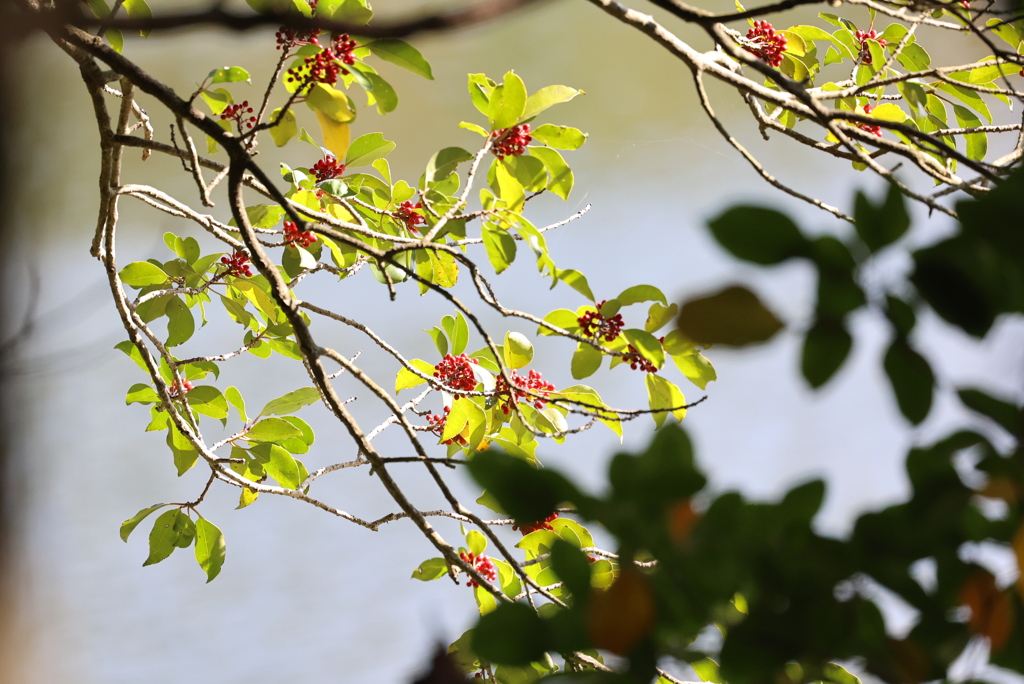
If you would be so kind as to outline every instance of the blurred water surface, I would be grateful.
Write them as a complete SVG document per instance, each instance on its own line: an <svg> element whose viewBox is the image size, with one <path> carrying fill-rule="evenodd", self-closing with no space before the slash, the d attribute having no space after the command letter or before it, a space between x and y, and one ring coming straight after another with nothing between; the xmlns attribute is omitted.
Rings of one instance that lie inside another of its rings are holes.
<svg viewBox="0 0 1024 684"><path fill-rule="evenodd" d="M22 54L18 173L16 293L37 322L19 360L15 391L21 433L15 450L25 469L24 608L30 684L141 682L400 682L409 680L435 641L455 639L473 620L475 609L467 588L444 581L423 584L408 579L413 568L434 552L409 521L393 522L375 534L296 502L266 497L236 513L236 490L216 486L201 510L227 534L227 563L219 579L209 585L187 550L144 570L146 525L125 545L116 536L121 521L154 502L193 500L206 481L200 467L177 479L162 434L144 433L146 411L123 403L124 391L143 376L113 345L124 338L98 263L87 255L96 215L97 137L89 103L71 60L42 39L33 39ZM761 350L709 352L721 377L685 421L715 489L738 488L753 497L776 497L796 480L824 476L830 483L820 529L842 535L859 511L898 500L907 492L901 461L909 444L935 436L966 419L953 402L942 399L925 426L913 433L899 417L879 366L888 328L869 314L856 316L853 358L825 391L813 394L798 377L799 331L810 319L812 273L797 263L768 271L732 262L708 239L703 222L733 201L756 201L788 209L812 231L839 231L838 221L774 192L720 139L697 105L689 74L660 48L582 1L562 1L450 36L428 36L415 41L434 66L432 83L382 65L400 95L399 110L384 119L364 108L355 134L379 130L399 145L390 158L394 175L415 181L434 150L477 142L456 124L478 118L465 93L466 72L520 73L530 89L557 82L584 89L587 95L552 111L548 120L580 127L592 137L571 159L577 188L567 205L551 197L531 202L534 224L556 221L591 203L588 216L548 236L556 263L586 272L599 299L640 281L655 284L679 299L736 279L752 284L789 323L792 330ZM236 34L200 31L128 43L126 54L185 94L214 66L242 64L255 76L252 96L236 85L236 98L257 98L276 58L271 32ZM339 286L310 279L300 295L363 321L409 356L432 358L432 346L424 332L450 310L437 298L403 287L394 306L367 271ZM1003 322L981 346L926 318L915 339L941 367L943 388L984 382L1020 398L1024 357L1020 321ZM786 181L847 208L854 188L878 185L837 161L756 136L741 100L713 87L718 114ZM220 385L238 384L251 407L307 383L298 364L244 357L224 364ZM163 253L164 231L201 237L195 226L122 201L120 263ZM602 487L605 462L620 445L610 431L601 427L541 451L544 462L569 469L591 487ZM364 471L346 470L318 482L315 495L358 516L372 518L395 510L382 488ZM495 282L505 304L543 315L552 308L582 303L567 287L549 291L525 256ZM175 160L155 156L145 164L129 149L123 180L151 183L198 207L194 183ZM361 363L381 384L390 387L396 368L371 342L348 329L318 324L329 345L348 355L362 350ZM355 456L347 439L319 407L309 409L318 440L306 462L312 468ZM622 368L588 380L616 406L644 406L641 376ZM535 362L557 385L569 385L570 344L542 338ZM236 329L211 323L182 352L218 353L238 347ZM413 465L394 468L413 500L424 509L442 501ZM280 159L306 167L317 159L313 148L297 142L281 151L265 146L260 157L272 169ZM368 427L386 415L365 397L351 406ZM650 422L627 425L626 447L642 446L651 436ZM950 228L939 219L919 229L915 239L931 241ZM909 266L894 258L874 275L882 284ZM389 455L408 451L395 432L378 440ZM456 492L471 500L479 491L453 473ZM483 311L483 318L499 336L509 323ZM704 395L671 371L691 400ZM169 120L156 114L157 137L166 139ZM459 526L439 523L443 535L456 540ZM389 3L384 12L412 8L412 1ZM227 220L224 197L210 212ZM340 391L358 395L356 386L343 381ZM516 321L511 329L534 332Z"/></svg>

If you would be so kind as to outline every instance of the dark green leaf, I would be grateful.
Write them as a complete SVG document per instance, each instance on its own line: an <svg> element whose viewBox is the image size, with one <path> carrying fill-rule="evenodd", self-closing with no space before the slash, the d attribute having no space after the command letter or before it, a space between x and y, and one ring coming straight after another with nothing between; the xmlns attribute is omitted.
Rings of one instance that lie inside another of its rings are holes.
<svg viewBox="0 0 1024 684"><path fill-rule="evenodd" d="M993 420L1012 435L1021 438L1024 431L1024 410L1007 401L992 396L978 389L960 389L957 394L965 406Z"/></svg>
<svg viewBox="0 0 1024 684"><path fill-rule="evenodd" d="M739 206L730 209L709 223L712 234L720 244L737 258L759 264L766 265L776 264L793 257L802 255L806 251L807 240L789 217L779 212L761 207Z"/></svg>
<svg viewBox="0 0 1024 684"><path fill-rule="evenodd" d="M527 605L520 603L503 603L490 613L481 617L480 621L473 631L471 647L478 656L495 663L511 665L525 665L542 657L545 651L545 625L539 616Z"/></svg>
<svg viewBox="0 0 1024 684"><path fill-rule="evenodd" d="M891 184L883 204L875 205L862 193L858 192L855 201L854 219L857 232L861 239L870 250L874 252L898 240L910 226L910 218L906 210L903 196L896 184Z"/></svg>
<svg viewBox="0 0 1024 684"><path fill-rule="evenodd" d="M884 368L889 378L900 409L906 418L916 425L923 421L930 411L933 396L934 376L929 363L909 345L905 338L897 337L889 348L884 359Z"/></svg>
<svg viewBox="0 0 1024 684"><path fill-rule="evenodd" d="M807 333L804 341L801 366L804 377L813 388L818 388L827 382L843 364L852 346L852 339L843 322L829 319L819 319Z"/></svg>

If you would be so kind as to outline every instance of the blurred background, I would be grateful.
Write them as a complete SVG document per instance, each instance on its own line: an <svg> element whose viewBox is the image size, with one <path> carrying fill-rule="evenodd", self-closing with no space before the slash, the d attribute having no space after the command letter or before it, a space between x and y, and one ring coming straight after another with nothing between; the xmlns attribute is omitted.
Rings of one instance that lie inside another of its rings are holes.
<svg viewBox="0 0 1024 684"><path fill-rule="evenodd" d="M98 139L89 101L74 63L42 36L34 36L14 56L9 76L14 84L10 223L14 238L7 250L8 329L32 322L10 360L7 383L19 510L16 580L18 644L26 684L141 682L409 682L436 642L450 643L473 622L476 611L469 589L443 580L426 585L409 579L412 569L435 552L408 520L394 522L373 533L295 501L267 496L238 512L236 489L215 486L201 508L227 535L227 561L220 577L208 586L189 549L145 570L147 525L124 544L117 536L120 522L152 503L195 499L207 479L201 467L177 479L163 433L144 433L148 410L123 404L125 391L144 376L114 345L125 338L99 263L88 256L97 204ZM750 285L788 323L789 331L757 350L707 352L720 376L704 393L670 369L665 372L692 400L709 397L684 420L715 490L738 489L753 498L772 499L800 480L823 476L829 489L818 523L823 533L844 535L859 512L898 501L908 491L901 461L910 445L936 437L969 420L947 392L956 386L985 384L997 394L1024 399L1024 324L1004 319L981 345L930 317L920 323L913 340L937 368L941 392L929 420L915 431L900 417L880 364L889 330L873 313L855 316L853 358L821 392L811 392L799 375L799 339L812 314L814 278L802 263L762 270L734 262L708 237L704 222L735 202L754 202L790 211L808 232L846 234L839 220L772 190L719 136L698 106L689 73L651 41L581 0L561 0L454 34L414 39L435 70L431 83L385 63L378 66L400 94L399 110L385 118L364 107L353 134L380 131L399 145L390 158L394 176L414 183L436 149L479 142L457 122L480 119L466 92L466 74L482 72L496 78L513 68L532 90L555 82L581 88L587 95L549 111L544 120L579 127L591 135L583 149L568 155L577 183L568 204L550 196L531 202L532 222L544 226L591 204L586 217L547 235L557 265L584 271L599 300L640 282L657 285L678 302L736 280ZM255 85L234 84L235 99L258 99L277 59L272 29L244 34L201 30L127 41L125 54L184 95L214 67L240 65L251 71ZM299 295L364 322L408 356L437 361L425 329L451 311L437 298L401 286L396 304L366 271L340 284L309 278ZM880 193L878 180L784 140L761 141L740 98L711 85L717 113L782 181L849 211L855 188ZM168 257L162 233L197 236L209 251L215 248L195 227L124 199L119 230L119 262ZM297 363L245 356L222 365L221 387L236 384L252 407L308 383ZM609 429L600 427L538 451L542 461L571 471L590 487L603 487L606 462L621 446ZM565 285L550 292L525 253L494 284L505 305L539 314L585 302ZM376 480L356 468L321 479L312 494L366 520L397 510ZM123 181L150 183L199 208L195 185L175 159L126 150ZM362 350L361 365L384 386L391 387L397 367L358 332L317 322L315 332L346 356ZM354 448L316 405L301 414L317 428L317 442L306 461L310 469L354 457ZM643 377L621 366L588 379L609 405L646 407ZM541 337L534 365L558 386L570 385L571 343ZM182 348L181 354L217 354L239 347L238 329L213 321ZM442 503L415 464L393 468L416 504L425 509ZM310 167L319 154L303 142L274 150L267 140L260 161ZM922 245L949 233L950 220L919 215L909 241ZM510 328L532 335L532 327L490 315L461 284L457 289L499 336ZM880 288L910 266L894 254L868 276ZM654 426L647 418L626 424L625 448L648 442ZM365 397L350 405L367 430L387 415ZM392 17L437 4L394 0L378 5L378 17ZM397 433L384 432L378 444L387 455L410 455ZM145 99L160 140L167 140L170 121ZM480 490L454 471L456 493L471 502ZM459 526L441 521L440 532L458 545ZM706 51L708 42L685 28L680 35ZM227 221L223 195L209 212ZM299 123L317 132L311 112L301 111ZM791 25L815 20L808 12L791 16ZM361 396L343 377L340 392Z"/></svg>

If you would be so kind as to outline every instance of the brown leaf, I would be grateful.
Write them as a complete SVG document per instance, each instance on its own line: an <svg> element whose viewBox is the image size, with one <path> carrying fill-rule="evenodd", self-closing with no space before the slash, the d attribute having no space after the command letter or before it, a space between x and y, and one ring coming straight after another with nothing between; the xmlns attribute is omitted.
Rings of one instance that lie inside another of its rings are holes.
<svg viewBox="0 0 1024 684"><path fill-rule="evenodd" d="M594 646L624 657L629 655L633 648L652 631L655 623L656 609L653 590L646 576L634 567L624 568L614 583L605 591L596 589L592 592L588 617L588 633Z"/></svg>
<svg viewBox="0 0 1024 684"><path fill-rule="evenodd" d="M970 608L971 614L968 624L970 631L990 638L992 652L997 653L1005 646L1013 630L1014 622L1014 609L1009 592L999 590L992 574L984 570L980 570L969 577L961 588L959 598L961 604Z"/></svg>
<svg viewBox="0 0 1024 684"><path fill-rule="evenodd" d="M764 342L770 339L783 327L783 323L765 306L753 292L743 286L733 285L713 294L690 300L683 305L677 319L677 329L686 337L696 343L705 346L716 344L737 347Z"/></svg>

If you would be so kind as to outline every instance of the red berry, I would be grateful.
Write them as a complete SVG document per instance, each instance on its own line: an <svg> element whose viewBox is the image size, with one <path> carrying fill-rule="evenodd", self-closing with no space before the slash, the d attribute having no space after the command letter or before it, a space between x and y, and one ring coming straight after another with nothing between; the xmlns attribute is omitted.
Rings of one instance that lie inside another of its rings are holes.
<svg viewBox="0 0 1024 684"><path fill-rule="evenodd" d="M507 156L521 156L525 151L526 147L533 139L529 134L531 129L529 124L521 124L508 129L500 129L493 132L491 137L496 138L491 150L500 160Z"/></svg>
<svg viewBox="0 0 1024 684"><path fill-rule="evenodd" d="M338 81L339 74L348 75L349 71L342 66L342 64L350 66L355 63L354 51L357 47L356 42L350 39L348 33L333 37L328 47L324 47L315 55L305 58L302 64L288 70L286 79L290 82L297 82L301 85L296 89L301 91L317 83L332 85ZM312 40L308 42L320 45L318 41Z"/></svg>
<svg viewBox="0 0 1024 684"><path fill-rule="evenodd" d="M430 414L426 415L426 419L431 425L430 429L441 437L446 426L447 416L450 412L450 407L444 407L444 415ZM463 446L467 444L465 438L460 435L455 435L450 439L440 442L444 445L448 445L454 443Z"/></svg>
<svg viewBox="0 0 1024 684"><path fill-rule="evenodd" d="M873 30L866 32L858 30L854 36L860 45L859 61L863 64L868 65L872 65L872 58L868 44L868 40L876 40L882 48L886 46L886 41L878 37L877 31Z"/></svg>
<svg viewBox="0 0 1024 684"><path fill-rule="evenodd" d="M340 163L334 156L327 156L326 158L317 162L311 169L318 183L339 177L344 173L346 166L344 163Z"/></svg>
<svg viewBox="0 0 1024 684"><path fill-rule="evenodd" d="M473 391L478 384L471 365L478 363L476 359L472 359L463 354L458 357L447 354L435 368L433 375L443 384L452 389L464 391Z"/></svg>
<svg viewBox="0 0 1024 684"><path fill-rule="evenodd" d="M558 513L554 512L544 520L526 524L518 525L513 525L512 528L515 531L520 531L524 536L539 530L554 530L554 527L550 523L559 517Z"/></svg>
<svg viewBox="0 0 1024 684"><path fill-rule="evenodd" d="M168 389L169 396L173 399L179 398L193 389L193 385L190 381L186 381L182 384L179 384L179 381L174 381Z"/></svg>
<svg viewBox="0 0 1024 684"><path fill-rule="evenodd" d="M300 245L304 248L308 248L310 244L317 241L315 234L311 231L299 231L296 224L290 221L284 221L285 236L284 241L288 246Z"/></svg>
<svg viewBox="0 0 1024 684"><path fill-rule="evenodd" d="M880 125L857 124L859 128L879 137L882 137L882 129ZM874 106L868 103L864 108L864 113L869 114L874 108Z"/></svg>
<svg viewBox="0 0 1024 684"><path fill-rule="evenodd" d="M240 103L227 106L220 115L220 120L235 120L240 132L243 124L251 130L258 119L254 116L244 116L248 113L250 114L254 111L247 100Z"/></svg>
<svg viewBox="0 0 1024 684"><path fill-rule="evenodd" d="M414 226L425 224L425 217L414 210L422 208L422 202L412 204L410 200L402 203L393 213L396 218L403 221L409 230L415 232L419 232Z"/></svg>
<svg viewBox="0 0 1024 684"><path fill-rule="evenodd" d="M783 55L787 46L787 40L785 36L775 31L772 25L766 21L755 21L753 27L748 31L746 38L750 44L744 47L770 66L779 67L783 61Z"/></svg>
<svg viewBox="0 0 1024 684"><path fill-rule="evenodd" d="M629 345L627 351L622 358L623 363L628 363L633 370L640 370L649 373L656 373L658 369L653 363L642 355L633 345Z"/></svg>
<svg viewBox="0 0 1024 684"><path fill-rule="evenodd" d="M229 256L225 256L220 259L220 262L229 267L224 275L229 275L235 277L250 277L253 275L248 264L248 258L243 252L235 252Z"/></svg>
<svg viewBox="0 0 1024 684"><path fill-rule="evenodd" d="M460 558L475 569L483 577L493 582L497 580L497 573L494 564L487 556L482 554L478 556L470 552L460 553ZM473 579L469 579L466 584L471 587L475 587L480 585Z"/></svg>
<svg viewBox="0 0 1024 684"><path fill-rule="evenodd" d="M543 380L541 373L535 370L530 370L526 379L520 375L513 369L510 373L513 385L511 391L507 385L503 376L497 376L494 394L501 402L502 411L507 415L511 413L512 406L525 398L538 410L543 409L546 405L546 401L532 396L528 396L525 390L542 395L555 391L555 386Z"/></svg>
<svg viewBox="0 0 1024 684"><path fill-rule="evenodd" d="M607 320L600 312L601 307L605 304L607 300L595 304L597 311L586 312L576 320L581 328L581 336L597 339L603 338L607 342L613 342L619 335L624 325L623 317L618 313Z"/></svg>

